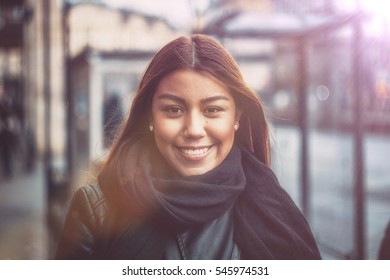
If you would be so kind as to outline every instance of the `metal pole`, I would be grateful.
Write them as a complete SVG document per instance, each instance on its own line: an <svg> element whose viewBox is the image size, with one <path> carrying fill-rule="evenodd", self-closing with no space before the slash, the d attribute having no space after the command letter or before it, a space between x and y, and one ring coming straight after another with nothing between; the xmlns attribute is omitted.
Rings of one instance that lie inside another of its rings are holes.
<svg viewBox="0 0 390 280"><path fill-rule="evenodd" d="M54 190L53 189L53 175L52 164L51 119L51 80L51 51L50 20L51 16L50 7L50 0L42 0L42 10L43 14L42 16L43 24L42 28L43 32L43 58L44 88L44 122L45 126L44 137L44 166L46 189L46 194L47 210L46 220L49 231L48 248L48 255L51 256L54 249L51 235L52 229L52 220L53 214L52 199Z"/></svg>
<svg viewBox="0 0 390 280"><path fill-rule="evenodd" d="M362 32L361 23L358 18L353 25L354 31L352 49L353 47L353 86L354 98L353 115L354 123L353 127L354 145L354 199L355 213L354 222L355 244L355 249L354 258L359 259L365 259L365 205L364 168L363 142L364 132L363 114L364 112L363 103L362 64L362 56L364 52L362 52Z"/></svg>
<svg viewBox="0 0 390 280"><path fill-rule="evenodd" d="M50 65L51 61L50 38L50 0L43 0L42 4L43 12L43 60L44 82L44 95L45 101L44 112L45 120L44 118L45 125L44 142L45 140L44 159L44 165L46 177L47 192L50 197L51 189L51 181L52 176L51 167L51 160L52 156L51 149L51 91L51 84Z"/></svg>
<svg viewBox="0 0 390 280"><path fill-rule="evenodd" d="M65 80L64 87L67 103L67 150L67 164L68 168L67 173L69 179L73 174L73 152L72 154L73 146L73 110L73 98L70 87L71 82L70 59L70 36L69 17L69 13L72 5L65 0L63 8L63 46L64 50L65 72Z"/></svg>
<svg viewBox="0 0 390 280"><path fill-rule="evenodd" d="M299 117L299 126L301 137L301 143L300 166L301 200L302 210L304 215L309 219L309 171L308 160L309 156L308 149L308 139L307 96L306 89L307 91L307 62L306 43L304 38L301 38L298 42L298 71L299 75L298 88L298 97L300 106L298 115Z"/></svg>

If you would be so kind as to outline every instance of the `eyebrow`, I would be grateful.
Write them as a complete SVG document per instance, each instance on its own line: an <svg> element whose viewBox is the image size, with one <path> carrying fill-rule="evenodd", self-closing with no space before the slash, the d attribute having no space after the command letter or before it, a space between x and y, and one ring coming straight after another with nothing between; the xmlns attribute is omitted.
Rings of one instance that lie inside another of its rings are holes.
<svg viewBox="0 0 390 280"><path fill-rule="evenodd" d="M181 103L186 104L185 99L175 95L167 93L162 93L164 94L161 94L156 98L161 99L167 99L174 100ZM203 104L219 100L224 100L229 101L229 98L225 97L227 96L219 95L215 95L217 96L212 96L201 100L202 105Z"/></svg>
<svg viewBox="0 0 390 280"><path fill-rule="evenodd" d="M163 93L157 96L158 99L167 99L174 100L181 103L185 103L185 100L182 98L172 94L167 93Z"/></svg>

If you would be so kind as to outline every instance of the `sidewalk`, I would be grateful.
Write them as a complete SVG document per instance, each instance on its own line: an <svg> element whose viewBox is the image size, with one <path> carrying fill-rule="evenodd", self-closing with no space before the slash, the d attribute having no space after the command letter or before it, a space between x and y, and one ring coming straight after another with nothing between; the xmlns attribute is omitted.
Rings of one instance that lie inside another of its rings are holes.
<svg viewBox="0 0 390 280"><path fill-rule="evenodd" d="M37 164L34 170L29 174L18 172L13 179L6 181L2 178L0 180L0 259L48 259L48 242L49 238L46 223L46 208L47 206L42 164Z"/></svg>

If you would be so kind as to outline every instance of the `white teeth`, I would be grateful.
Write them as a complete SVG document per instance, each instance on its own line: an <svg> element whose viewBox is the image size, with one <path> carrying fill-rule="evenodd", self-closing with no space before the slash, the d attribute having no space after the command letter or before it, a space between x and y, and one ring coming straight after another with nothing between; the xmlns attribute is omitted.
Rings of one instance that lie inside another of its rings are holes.
<svg viewBox="0 0 390 280"><path fill-rule="evenodd" d="M182 152L187 155L192 156L200 156L206 153L209 149L210 148L194 149L183 149L185 148L181 149Z"/></svg>

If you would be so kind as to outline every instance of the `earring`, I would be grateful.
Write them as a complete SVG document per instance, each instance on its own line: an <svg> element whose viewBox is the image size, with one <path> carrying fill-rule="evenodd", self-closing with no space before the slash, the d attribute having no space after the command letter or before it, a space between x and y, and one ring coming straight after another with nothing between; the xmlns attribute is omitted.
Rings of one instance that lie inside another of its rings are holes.
<svg viewBox="0 0 390 280"><path fill-rule="evenodd" d="M152 133L154 129L153 125L149 125L149 129Z"/></svg>
<svg viewBox="0 0 390 280"><path fill-rule="evenodd" d="M239 127L239 124L237 123L235 124L234 125L234 130L237 131Z"/></svg>

